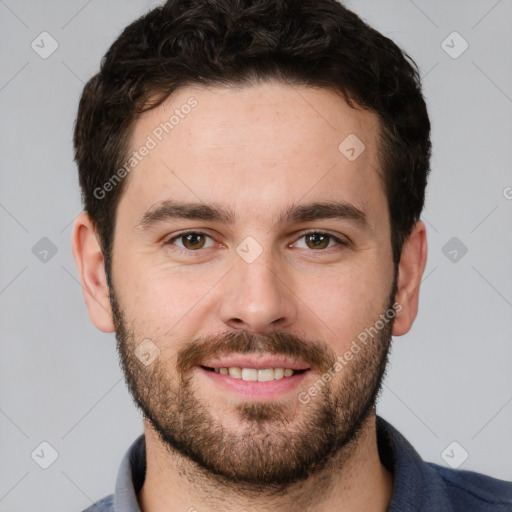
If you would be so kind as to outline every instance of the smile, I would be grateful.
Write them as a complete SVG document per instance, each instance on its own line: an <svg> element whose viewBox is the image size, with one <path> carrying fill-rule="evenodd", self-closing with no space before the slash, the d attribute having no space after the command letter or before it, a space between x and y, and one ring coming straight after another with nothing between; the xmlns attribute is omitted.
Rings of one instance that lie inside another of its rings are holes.
<svg viewBox="0 0 512 512"><path fill-rule="evenodd" d="M261 369L253 368L229 367L213 368L202 366L203 369L223 375L229 376L235 379L240 379L245 381L262 382L266 382L291 377L295 374L306 372L306 369L296 370L289 368L265 368Z"/></svg>
<svg viewBox="0 0 512 512"><path fill-rule="evenodd" d="M199 379L206 379L205 384L206 388L230 394L242 400L270 400L283 398L292 393L296 395L302 388L304 379L311 373L311 369L302 367L298 364L283 361L275 362L268 361L257 363L253 361L242 362L238 361L204 364L196 366L196 374Z"/></svg>

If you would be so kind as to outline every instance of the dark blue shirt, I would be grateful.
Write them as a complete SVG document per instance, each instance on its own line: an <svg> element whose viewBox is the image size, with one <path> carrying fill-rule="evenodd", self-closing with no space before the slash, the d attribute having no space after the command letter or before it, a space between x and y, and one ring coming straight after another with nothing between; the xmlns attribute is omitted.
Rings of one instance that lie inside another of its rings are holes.
<svg viewBox="0 0 512 512"><path fill-rule="evenodd" d="M470 471L449 469L433 463L424 462L407 440L392 426L382 418L377 417L377 435L379 455L384 466L394 474L394 488L388 512L512 512L512 482L508 482ZM115 493L100 500L83 512L141 512L137 500L137 495L144 481L146 469L145 438L142 434L132 445L122 460L115 485Z"/></svg>

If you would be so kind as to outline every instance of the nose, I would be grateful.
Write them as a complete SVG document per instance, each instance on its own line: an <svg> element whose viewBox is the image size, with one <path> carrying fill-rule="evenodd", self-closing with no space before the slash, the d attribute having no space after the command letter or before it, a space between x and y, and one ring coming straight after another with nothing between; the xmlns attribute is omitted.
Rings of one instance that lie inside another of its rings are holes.
<svg viewBox="0 0 512 512"><path fill-rule="evenodd" d="M270 251L265 249L262 254L253 262L248 262L238 255L234 256L234 266L222 282L220 293L220 316L223 323L232 329L249 331L259 334L264 334L272 330L283 329L290 326L295 322L297 311L296 300L283 268L279 268Z"/></svg>

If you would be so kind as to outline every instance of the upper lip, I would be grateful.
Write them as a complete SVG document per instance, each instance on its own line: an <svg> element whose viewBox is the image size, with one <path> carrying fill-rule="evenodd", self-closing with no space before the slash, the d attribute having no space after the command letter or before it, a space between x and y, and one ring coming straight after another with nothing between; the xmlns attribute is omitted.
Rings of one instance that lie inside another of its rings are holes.
<svg viewBox="0 0 512 512"><path fill-rule="evenodd" d="M253 355L236 355L223 357L222 359L218 359L203 361L201 366L212 368L225 368L234 367L259 369L274 368L278 368L298 370L306 370L310 368L308 365L298 360L287 357L272 355Z"/></svg>

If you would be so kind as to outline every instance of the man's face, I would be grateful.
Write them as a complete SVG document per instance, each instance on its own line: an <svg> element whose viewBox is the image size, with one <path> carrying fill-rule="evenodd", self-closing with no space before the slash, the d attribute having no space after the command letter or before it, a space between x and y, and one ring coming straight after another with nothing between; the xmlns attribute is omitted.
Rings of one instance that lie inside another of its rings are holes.
<svg viewBox="0 0 512 512"><path fill-rule="evenodd" d="M386 362L392 321L378 322L394 302L394 280L387 201L380 176L377 149L378 127L375 114L350 108L338 95L326 90L268 83L239 89L186 87L177 91L163 105L143 114L136 122L131 150L156 143L131 173L118 207L112 258L112 304L122 363L131 392L151 425L169 449L176 450L217 476L251 484L288 483L305 477L353 439L374 404ZM179 110L169 134L157 128ZM360 334L377 325L378 334L362 343ZM176 205L194 205L183 217ZM192 96L197 103L193 108L182 108ZM325 376L316 393L308 391ZM174 202L162 211L165 200ZM334 364L339 355L342 369ZM331 216L334 204L339 215Z"/></svg>

